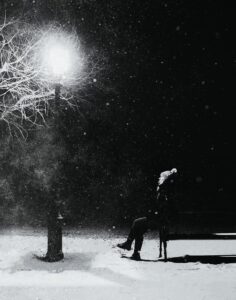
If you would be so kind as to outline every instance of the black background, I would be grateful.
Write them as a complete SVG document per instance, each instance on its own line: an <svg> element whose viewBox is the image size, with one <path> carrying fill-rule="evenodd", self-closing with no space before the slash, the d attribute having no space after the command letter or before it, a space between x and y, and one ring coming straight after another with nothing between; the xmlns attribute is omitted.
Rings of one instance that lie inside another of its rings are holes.
<svg viewBox="0 0 236 300"><path fill-rule="evenodd" d="M164 170L175 167L180 171L176 187L176 203L182 210L199 211L235 211L236 205L233 191L235 155L233 150L234 138L234 122L233 69L235 65L235 57L233 21L233 9L221 1L124 1L118 0L102 1L0 1L1 15L5 9L9 16L20 17L31 22L45 23L55 20L62 24L75 27L85 49L96 48L106 59L106 67L92 87L88 87L85 94L86 104L81 104L79 113L67 110L62 117L60 129L67 155L62 160L62 167L58 181L61 185L61 194L68 204L69 218L76 222L88 222L92 220L99 223L106 222L118 224L144 213L149 207L150 199L154 199L156 185L159 173Z"/></svg>

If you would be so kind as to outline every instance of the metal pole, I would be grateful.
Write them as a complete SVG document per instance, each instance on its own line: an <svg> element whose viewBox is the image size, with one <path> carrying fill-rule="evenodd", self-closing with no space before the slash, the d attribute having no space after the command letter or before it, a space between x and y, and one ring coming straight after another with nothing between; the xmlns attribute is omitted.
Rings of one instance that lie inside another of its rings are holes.
<svg viewBox="0 0 236 300"><path fill-rule="evenodd" d="M48 250L46 256L46 260L50 262L53 262L58 261L64 258L64 255L62 249L62 224L63 218L60 213L56 204L54 196L47 201L49 201L48 214ZM55 121L56 130L58 135L58 114L60 95L60 84L55 85L55 97L54 102L55 100L54 106L56 111L54 112L56 116L54 121Z"/></svg>

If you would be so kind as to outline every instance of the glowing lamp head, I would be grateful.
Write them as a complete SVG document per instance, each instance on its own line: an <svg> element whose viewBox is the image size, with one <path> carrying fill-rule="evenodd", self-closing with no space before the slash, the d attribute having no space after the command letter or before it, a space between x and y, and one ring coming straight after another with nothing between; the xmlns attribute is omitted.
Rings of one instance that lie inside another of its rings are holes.
<svg viewBox="0 0 236 300"><path fill-rule="evenodd" d="M51 47L50 48L48 52L48 57L47 57L49 68L51 68L53 75L57 76L61 76L66 75L67 72L69 72L71 63L70 60L70 55L69 50L64 47L60 45L55 45Z"/></svg>
<svg viewBox="0 0 236 300"><path fill-rule="evenodd" d="M45 33L44 37L41 41L40 51L41 59L39 60L40 64L41 73L41 77L48 82L56 83L61 83L67 85L73 85L81 75L83 68L84 63L83 56L77 36L73 33L69 34L57 28L54 28Z"/></svg>

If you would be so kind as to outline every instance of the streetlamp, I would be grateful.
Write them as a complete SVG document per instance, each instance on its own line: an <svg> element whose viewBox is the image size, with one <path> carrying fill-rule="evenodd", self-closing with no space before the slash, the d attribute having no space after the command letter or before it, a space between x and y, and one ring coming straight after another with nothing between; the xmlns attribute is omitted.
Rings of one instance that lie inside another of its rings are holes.
<svg viewBox="0 0 236 300"><path fill-rule="evenodd" d="M55 116L55 125L57 129L59 121L57 117L59 112L58 113L59 106L61 87L61 83L64 77L69 70L70 64L70 60L69 51L64 45L56 44L48 48L48 53L46 57L48 61L48 65L52 73L52 77L55 82L55 95L54 100ZM53 197L49 199L48 212L48 242L46 258L47 261L52 262L58 261L64 258L62 247L62 223L63 219L60 213Z"/></svg>
<svg viewBox="0 0 236 300"><path fill-rule="evenodd" d="M47 78L49 82L55 86L54 96L54 100L53 107L54 105L55 125L58 129L59 115L59 103L61 96L61 86L67 83L72 84L76 77L73 77L73 70L75 70L74 65L78 56L78 51L76 52L71 46L69 42L60 35L53 35L45 40L45 46L43 54L43 64L45 71L47 75L45 78ZM46 261L53 262L58 261L64 258L64 255L62 249L62 221L63 219L56 204L55 197L51 197L48 201L48 209L47 213L48 217L48 247L46 257L43 259ZM73 52L77 54L77 57L73 53ZM72 56L73 58L73 64L72 61ZM78 65L77 70L78 72Z"/></svg>

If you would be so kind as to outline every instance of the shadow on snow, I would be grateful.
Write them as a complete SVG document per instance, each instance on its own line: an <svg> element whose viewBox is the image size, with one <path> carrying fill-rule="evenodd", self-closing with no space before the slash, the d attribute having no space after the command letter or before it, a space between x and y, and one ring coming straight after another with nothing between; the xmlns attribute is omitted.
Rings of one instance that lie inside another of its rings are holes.
<svg viewBox="0 0 236 300"><path fill-rule="evenodd" d="M7 270L13 273L24 271L46 271L50 273L61 273L67 271L84 271L104 279L123 285L130 285L133 281L132 277L123 273L117 272L108 267L94 267L93 262L95 258L98 254L98 252L90 252L86 253L67 253L66 258L58 262L45 262L39 259L36 255L32 253L28 253L12 266L7 268Z"/></svg>
<svg viewBox="0 0 236 300"><path fill-rule="evenodd" d="M236 263L236 255L209 255L195 256L187 255L185 256L169 258L168 257L167 262L180 263L194 263L198 262L204 264L225 264ZM164 259L160 259L159 261L164 261Z"/></svg>

